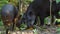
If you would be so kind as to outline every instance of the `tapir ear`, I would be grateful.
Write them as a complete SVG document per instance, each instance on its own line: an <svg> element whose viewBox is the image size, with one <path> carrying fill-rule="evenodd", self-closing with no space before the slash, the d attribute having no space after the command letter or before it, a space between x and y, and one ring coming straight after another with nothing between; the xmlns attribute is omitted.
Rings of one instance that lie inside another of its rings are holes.
<svg viewBox="0 0 60 34"><path fill-rule="evenodd" d="M17 7L13 7L16 9L14 9L17 14L18 8Z"/></svg>
<svg viewBox="0 0 60 34"><path fill-rule="evenodd" d="M18 10L17 7L14 6L14 12L15 18L18 14Z"/></svg>

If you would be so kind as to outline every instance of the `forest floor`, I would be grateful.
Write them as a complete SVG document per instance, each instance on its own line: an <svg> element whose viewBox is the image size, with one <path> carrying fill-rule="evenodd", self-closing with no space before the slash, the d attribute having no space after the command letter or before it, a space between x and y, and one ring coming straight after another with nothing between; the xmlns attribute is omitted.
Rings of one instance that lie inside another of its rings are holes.
<svg viewBox="0 0 60 34"><path fill-rule="evenodd" d="M35 34L60 34L60 26L47 26L43 28L39 27L36 28L32 30L34 33ZM5 34L5 31L4 26L0 26L0 34ZM3 30L4 30L4 31L3 32ZM31 34L31 33L30 32L30 34Z"/></svg>

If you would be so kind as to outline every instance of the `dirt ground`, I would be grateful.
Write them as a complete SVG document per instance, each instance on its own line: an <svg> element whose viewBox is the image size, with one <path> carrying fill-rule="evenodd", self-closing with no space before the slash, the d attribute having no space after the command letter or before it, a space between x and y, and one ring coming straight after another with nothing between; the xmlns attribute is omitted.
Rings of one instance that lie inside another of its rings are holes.
<svg viewBox="0 0 60 34"><path fill-rule="evenodd" d="M60 31L57 31L57 29L58 27L54 27L54 26L47 26L43 28L39 28L37 27L37 28L30 31L27 31L27 30L26 31L14 31L14 32L10 32L10 34L14 34L15 33L15 34L60 34ZM0 31L0 34L6 34L5 31L2 30L2 31ZM0 30L1 30L1 29Z"/></svg>

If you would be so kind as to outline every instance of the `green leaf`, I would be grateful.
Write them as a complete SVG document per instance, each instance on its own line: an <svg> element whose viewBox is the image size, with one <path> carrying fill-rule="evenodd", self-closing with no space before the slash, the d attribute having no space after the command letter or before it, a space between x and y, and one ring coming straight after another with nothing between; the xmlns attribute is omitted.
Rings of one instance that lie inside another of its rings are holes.
<svg viewBox="0 0 60 34"><path fill-rule="evenodd" d="M57 30L57 34L60 34L60 27L59 27L55 30Z"/></svg>
<svg viewBox="0 0 60 34"><path fill-rule="evenodd" d="M60 19L56 19L57 22L60 23Z"/></svg>
<svg viewBox="0 0 60 34"><path fill-rule="evenodd" d="M59 3L60 1L60 0L56 0L56 3Z"/></svg>
<svg viewBox="0 0 60 34"><path fill-rule="evenodd" d="M7 4L9 2L7 1L0 1L0 4Z"/></svg>
<svg viewBox="0 0 60 34"><path fill-rule="evenodd" d="M50 16L46 17L44 20L45 24L50 24L51 22L50 18L51 20Z"/></svg>
<svg viewBox="0 0 60 34"><path fill-rule="evenodd" d="M3 26L3 21L0 21L0 26Z"/></svg>
<svg viewBox="0 0 60 34"><path fill-rule="evenodd" d="M27 26L26 24L21 24L20 26L20 30L23 30L28 27Z"/></svg>

